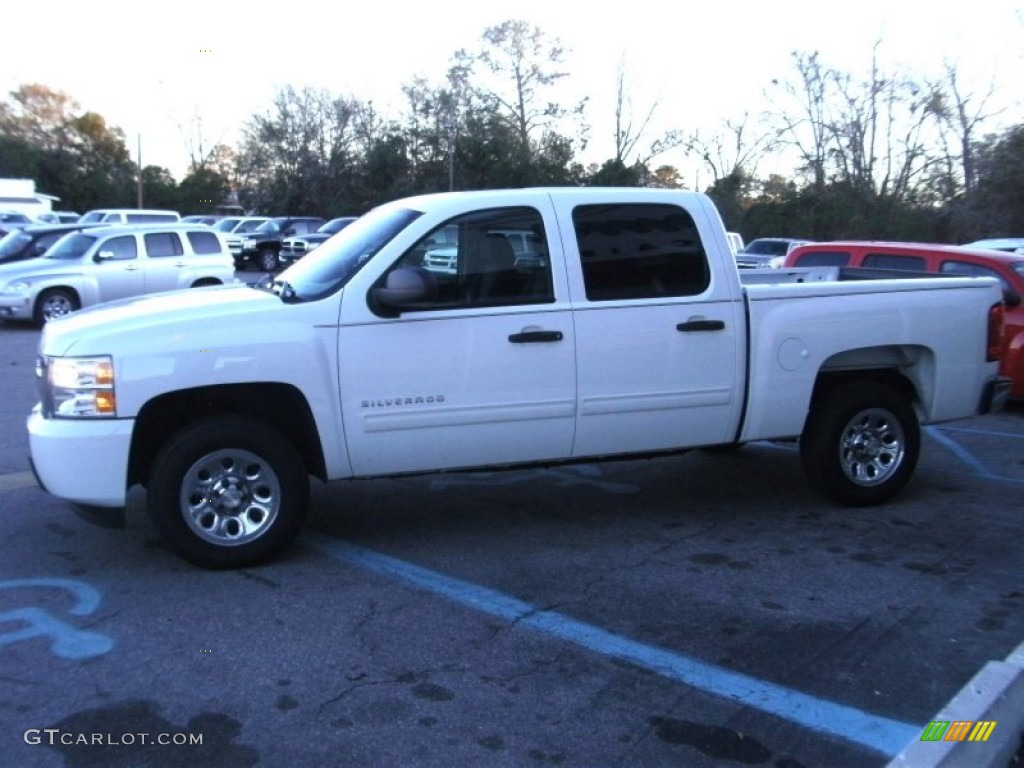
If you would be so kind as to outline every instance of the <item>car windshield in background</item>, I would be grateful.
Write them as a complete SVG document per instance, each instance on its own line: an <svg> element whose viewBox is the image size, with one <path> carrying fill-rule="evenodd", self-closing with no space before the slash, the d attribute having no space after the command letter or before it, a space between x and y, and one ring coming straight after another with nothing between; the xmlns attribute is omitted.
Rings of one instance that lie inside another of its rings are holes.
<svg viewBox="0 0 1024 768"><path fill-rule="evenodd" d="M22 249L32 238L20 230L14 230L0 238L0 258L19 253Z"/></svg>
<svg viewBox="0 0 1024 768"><path fill-rule="evenodd" d="M224 232L231 232L238 223L240 219L236 218L226 218L218 221L214 224L212 228L217 231Z"/></svg>
<svg viewBox="0 0 1024 768"><path fill-rule="evenodd" d="M326 297L343 287L364 264L422 213L408 208L386 206L372 211L356 220L322 246L314 250L307 256L280 273L278 279L289 285L293 292L291 300L310 301Z"/></svg>
<svg viewBox="0 0 1024 768"><path fill-rule="evenodd" d="M335 234L343 229L354 221L355 219L351 217L342 217L340 218L332 219L318 229L316 233L329 234Z"/></svg>
<svg viewBox="0 0 1024 768"><path fill-rule="evenodd" d="M786 255L788 247L788 241L754 240L743 249L740 253L758 255L782 256Z"/></svg>
<svg viewBox="0 0 1024 768"><path fill-rule="evenodd" d="M44 254L43 258L72 260L80 258L89 248L95 242L96 238L80 233L75 233L64 237L56 243Z"/></svg>
<svg viewBox="0 0 1024 768"><path fill-rule="evenodd" d="M259 225L254 231L254 232L262 234L276 234L280 232L280 224L273 220L268 220Z"/></svg>
<svg viewBox="0 0 1024 768"><path fill-rule="evenodd" d="M1024 280L1024 261L1019 261L1021 262L1016 262L1010 265L1011 269L1016 273Z"/></svg>
<svg viewBox="0 0 1024 768"><path fill-rule="evenodd" d="M244 233L249 233L257 230L262 224L267 222L255 220L242 222L234 232L235 234Z"/></svg>

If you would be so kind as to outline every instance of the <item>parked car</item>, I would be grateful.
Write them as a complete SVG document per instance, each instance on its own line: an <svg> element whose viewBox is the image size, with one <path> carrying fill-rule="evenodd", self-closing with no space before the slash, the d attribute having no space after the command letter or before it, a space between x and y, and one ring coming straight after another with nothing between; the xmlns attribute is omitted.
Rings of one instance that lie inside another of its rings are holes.
<svg viewBox="0 0 1024 768"><path fill-rule="evenodd" d="M357 217L349 216L336 218L328 221L314 232L303 235L297 235L283 240L279 258L283 266L298 260L353 222Z"/></svg>
<svg viewBox="0 0 1024 768"><path fill-rule="evenodd" d="M965 245L965 247L989 249L1015 253L1019 253L1024 252L1024 238L995 238L974 241Z"/></svg>
<svg viewBox="0 0 1024 768"><path fill-rule="evenodd" d="M69 211L51 211L39 215L36 219L40 222L58 224L69 224L76 223L81 217L80 213Z"/></svg>
<svg viewBox="0 0 1024 768"><path fill-rule="evenodd" d="M30 226L13 230L0 239L0 265L39 257L63 236L71 232L102 225L96 224L44 224Z"/></svg>
<svg viewBox="0 0 1024 768"><path fill-rule="evenodd" d="M1003 290L1005 308L1000 373L1012 380L1010 396L1016 399L1024 398L1024 280L1024 254L998 253L990 249L959 246L897 242L839 241L809 244L793 249L785 260L784 267L857 267L935 273L959 276L987 276L997 278Z"/></svg>
<svg viewBox="0 0 1024 768"><path fill-rule="evenodd" d="M739 268L776 268L781 266L787 254L796 247L813 241L803 239L781 238L756 238L736 253L736 263Z"/></svg>
<svg viewBox="0 0 1024 768"><path fill-rule="evenodd" d="M203 214L199 215L189 215L181 218L181 223L189 223L202 224L208 226L212 226L225 216L220 215Z"/></svg>
<svg viewBox="0 0 1024 768"><path fill-rule="evenodd" d="M13 212L0 212L0 234L6 234L13 230L22 228L31 225L33 222L31 218L24 214L11 211Z"/></svg>
<svg viewBox="0 0 1024 768"><path fill-rule="evenodd" d="M32 321L40 325L86 306L137 295L234 282L233 261L220 235L201 225L104 226L67 234L55 243L41 258L0 266L0 319Z"/></svg>
<svg viewBox="0 0 1024 768"><path fill-rule="evenodd" d="M745 244L743 238L739 233L726 231L726 238L731 250L734 255L745 248Z"/></svg>
<svg viewBox="0 0 1024 768"><path fill-rule="evenodd" d="M229 249L233 256L237 259L241 256L243 238L270 219L269 217L261 216L232 216L219 221L213 226L214 230L222 233Z"/></svg>
<svg viewBox="0 0 1024 768"><path fill-rule="evenodd" d="M235 257L236 269L242 269L253 263L258 269L268 272L277 270L280 266L279 255L285 238L295 235L310 234L326 223L324 218L297 216L299 217L273 217L259 226L250 234L242 239L240 251Z"/></svg>
<svg viewBox="0 0 1024 768"><path fill-rule="evenodd" d="M95 222L115 224L173 223L171 222L179 222L181 218L177 211L150 209L129 209L95 209L83 214L79 220L84 223Z"/></svg>

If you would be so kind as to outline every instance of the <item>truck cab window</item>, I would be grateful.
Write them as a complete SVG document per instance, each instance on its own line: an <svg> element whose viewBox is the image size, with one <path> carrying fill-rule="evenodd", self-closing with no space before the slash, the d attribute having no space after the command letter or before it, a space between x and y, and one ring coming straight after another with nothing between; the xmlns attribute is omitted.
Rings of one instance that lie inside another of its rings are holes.
<svg viewBox="0 0 1024 768"><path fill-rule="evenodd" d="M702 294L710 285L710 273L706 255L695 223L688 212L677 206L661 204L598 204L578 206L573 209L573 220L579 249L587 300L594 301L689 296Z"/></svg>

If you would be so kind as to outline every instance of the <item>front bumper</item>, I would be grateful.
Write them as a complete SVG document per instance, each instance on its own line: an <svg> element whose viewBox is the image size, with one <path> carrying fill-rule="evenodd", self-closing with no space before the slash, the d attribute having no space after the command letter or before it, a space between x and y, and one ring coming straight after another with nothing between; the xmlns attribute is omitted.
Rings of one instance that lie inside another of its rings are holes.
<svg viewBox="0 0 1024 768"><path fill-rule="evenodd" d="M982 414L1001 410L1009 398L1012 382L1009 377L997 376L986 382L979 405L978 412Z"/></svg>
<svg viewBox="0 0 1024 768"><path fill-rule="evenodd" d="M126 501L128 466L134 419L98 419L90 420L46 419L37 404L27 421L32 469L41 487L53 496L73 502L102 507L123 507Z"/></svg>
<svg viewBox="0 0 1024 768"><path fill-rule="evenodd" d="M27 296L0 296L0 319L11 319L24 320L31 319L32 315L32 304L31 297Z"/></svg>

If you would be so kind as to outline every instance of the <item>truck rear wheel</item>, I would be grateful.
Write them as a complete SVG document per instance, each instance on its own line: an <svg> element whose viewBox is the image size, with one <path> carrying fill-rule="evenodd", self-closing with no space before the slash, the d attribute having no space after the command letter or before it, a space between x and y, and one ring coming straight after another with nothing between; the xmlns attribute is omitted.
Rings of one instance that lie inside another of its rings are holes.
<svg viewBox="0 0 1024 768"><path fill-rule="evenodd" d="M830 499L847 506L867 506L882 503L898 493L908 482L916 466L920 448L920 429L916 415L906 395L890 385L872 381L851 381L828 389L815 398L800 441L800 455L805 474L811 486Z"/></svg>
<svg viewBox="0 0 1024 768"><path fill-rule="evenodd" d="M203 420L185 427L167 442L153 463L147 491L149 513L171 547L186 560L203 567L216 569L244 567L269 560L293 541L304 523L309 499L309 478L298 452L281 433L257 421L232 415Z"/></svg>

